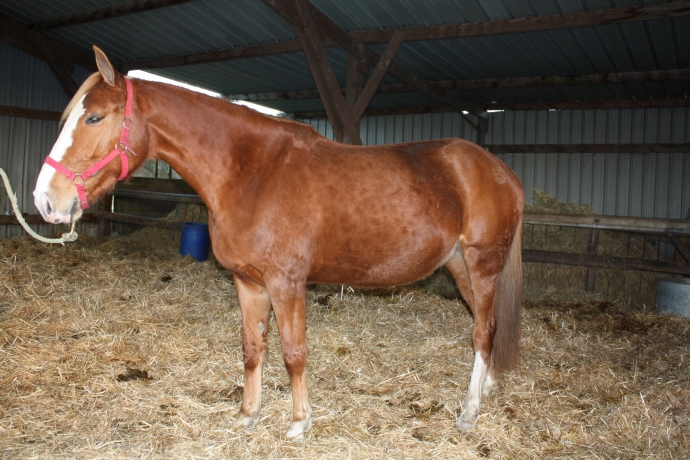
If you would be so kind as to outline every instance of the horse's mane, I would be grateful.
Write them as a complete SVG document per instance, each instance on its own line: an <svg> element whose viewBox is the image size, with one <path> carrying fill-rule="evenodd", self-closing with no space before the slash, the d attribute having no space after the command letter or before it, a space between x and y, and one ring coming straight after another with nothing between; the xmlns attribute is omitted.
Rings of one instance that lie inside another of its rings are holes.
<svg viewBox="0 0 690 460"><path fill-rule="evenodd" d="M75 106L86 93L87 93L102 80L102 76L98 71L88 77L77 91L71 100L66 107L61 116L60 123L63 123L66 119Z"/></svg>

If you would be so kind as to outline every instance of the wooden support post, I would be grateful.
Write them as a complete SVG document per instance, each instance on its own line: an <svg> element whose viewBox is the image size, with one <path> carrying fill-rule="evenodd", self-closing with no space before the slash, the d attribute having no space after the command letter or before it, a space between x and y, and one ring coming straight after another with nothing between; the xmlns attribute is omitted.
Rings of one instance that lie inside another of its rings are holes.
<svg viewBox="0 0 690 460"><path fill-rule="evenodd" d="M339 85L327 56L318 30L311 16L306 0L294 0L296 8L294 12L296 19L295 29L302 45L304 53L313 75L329 118L332 124L336 138L339 142L347 141L353 144L361 145L361 140L354 121L341 92Z"/></svg>
<svg viewBox="0 0 690 460"><path fill-rule="evenodd" d="M366 61L359 58L352 53L348 53L348 63L346 79L345 95L345 99L349 109L352 110L363 88L363 79L367 65Z"/></svg>
<svg viewBox="0 0 690 460"><path fill-rule="evenodd" d="M111 235L111 222L101 217L97 219L97 237L107 237ZM99 209L105 212L111 212L113 196L107 193L99 204Z"/></svg>
<svg viewBox="0 0 690 460"><path fill-rule="evenodd" d="M352 113L353 108L363 88L363 82L364 74L367 73L368 65L366 61L359 58L352 53L348 53L348 63L346 79L345 95L345 99L348 109ZM360 127L360 119L354 120L356 129L359 131Z"/></svg>
<svg viewBox="0 0 690 460"><path fill-rule="evenodd" d="M477 134L477 138L476 143L481 146L485 146L485 136L488 129L488 119L486 118L478 117L477 122L476 128Z"/></svg>

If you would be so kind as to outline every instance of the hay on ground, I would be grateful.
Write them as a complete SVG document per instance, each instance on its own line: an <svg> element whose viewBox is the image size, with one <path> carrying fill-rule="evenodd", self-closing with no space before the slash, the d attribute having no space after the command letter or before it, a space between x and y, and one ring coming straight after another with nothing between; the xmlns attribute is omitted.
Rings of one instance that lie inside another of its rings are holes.
<svg viewBox="0 0 690 460"><path fill-rule="evenodd" d="M690 442L690 320L656 315L650 310L633 311L613 302L527 302L524 314L522 364L504 378L497 394L486 400L475 429L459 435L453 427L468 385L473 359L471 340L472 317L463 304L411 287L365 291L318 285L308 289L309 385L315 423L304 444L284 439L292 408L289 380L283 366L275 323L271 324L270 355L264 371L262 420L252 430L231 427L241 399L243 380L239 307L231 278L212 261L201 263L178 255L178 245L169 232L147 229L127 237L83 238L68 246L47 246L27 238L0 240L0 457L9 458L441 458L685 458Z"/></svg>

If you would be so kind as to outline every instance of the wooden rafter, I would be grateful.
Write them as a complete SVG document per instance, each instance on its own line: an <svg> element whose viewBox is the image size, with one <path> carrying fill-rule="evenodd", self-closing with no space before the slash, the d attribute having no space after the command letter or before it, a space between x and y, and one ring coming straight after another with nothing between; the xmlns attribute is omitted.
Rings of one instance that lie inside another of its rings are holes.
<svg viewBox="0 0 690 460"><path fill-rule="evenodd" d="M629 72L581 75L566 75L535 77L501 78L456 80L443 80L429 82L432 84L446 90L468 90L479 89L541 87L576 85L614 84L684 80L690 80L690 69L675 69L673 70ZM234 94L225 96L229 99L258 102L266 101L310 99L318 98L318 93L313 90L301 90L299 91L254 93ZM389 94L413 92L417 89L405 84L380 85L376 94Z"/></svg>
<svg viewBox="0 0 690 460"><path fill-rule="evenodd" d="M77 92L79 86L71 75L74 70L74 65L72 65L65 63L60 54L53 49L53 44L43 35L41 35L37 38L45 57L44 59L48 64L51 70L64 90L70 98Z"/></svg>
<svg viewBox="0 0 690 460"><path fill-rule="evenodd" d="M60 57L61 62L68 67L78 65L88 70L95 71L96 67L93 57L89 57L78 52L47 36L35 31L29 29L5 15L0 14L0 41L45 61L48 59L45 52L44 44L48 43L52 52Z"/></svg>
<svg viewBox="0 0 690 460"><path fill-rule="evenodd" d="M190 2L195 0L136 0L125 4L98 9L76 14L46 19L34 22L28 25L27 28L39 31L71 26L79 24L108 19L122 16Z"/></svg>
<svg viewBox="0 0 690 460"><path fill-rule="evenodd" d="M472 23L456 24L401 29L405 42L425 40L462 38L575 28L615 24L626 22L676 17L690 14L690 0L681 0L668 3L631 7L626 7L560 14ZM161 68L271 55L301 51L299 40L287 40L282 42L248 46L225 50L179 56L133 61L122 64L121 70ZM396 30L370 29L348 33L351 38L367 45L388 43ZM339 46L338 42L331 38L325 38L324 47ZM276 4L279 1L265 0Z"/></svg>

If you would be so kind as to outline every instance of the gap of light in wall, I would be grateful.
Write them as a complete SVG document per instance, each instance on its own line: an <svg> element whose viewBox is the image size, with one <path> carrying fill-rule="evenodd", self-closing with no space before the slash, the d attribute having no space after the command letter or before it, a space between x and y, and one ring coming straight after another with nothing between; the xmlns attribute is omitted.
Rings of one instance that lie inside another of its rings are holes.
<svg viewBox="0 0 690 460"><path fill-rule="evenodd" d="M188 84L140 70L133 70L128 72L128 76L139 78L145 80L161 82L171 84L214 97L221 98L222 94L209 90ZM249 107L262 113L274 116L284 116L284 112L250 102L244 101L229 101L239 105L244 105Z"/></svg>

